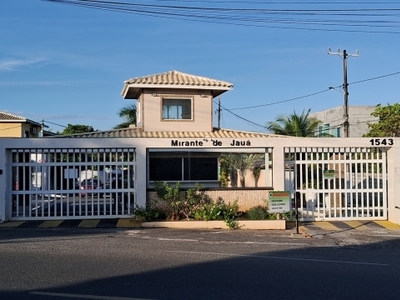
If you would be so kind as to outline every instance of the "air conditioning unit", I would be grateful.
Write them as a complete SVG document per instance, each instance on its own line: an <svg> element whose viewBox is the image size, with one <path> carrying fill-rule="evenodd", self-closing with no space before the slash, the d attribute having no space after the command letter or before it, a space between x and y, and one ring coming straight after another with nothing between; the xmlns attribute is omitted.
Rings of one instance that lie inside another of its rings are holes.
<svg viewBox="0 0 400 300"><path fill-rule="evenodd" d="M37 134L37 128L35 127L31 127L30 129L30 133L33 134Z"/></svg>

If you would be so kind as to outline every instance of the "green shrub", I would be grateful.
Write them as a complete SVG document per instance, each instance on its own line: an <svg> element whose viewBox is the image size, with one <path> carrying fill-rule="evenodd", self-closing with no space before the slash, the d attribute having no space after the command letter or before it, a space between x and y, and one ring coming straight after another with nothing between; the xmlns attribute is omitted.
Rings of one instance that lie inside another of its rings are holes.
<svg viewBox="0 0 400 300"><path fill-rule="evenodd" d="M272 213L268 211L267 207L261 205L250 208L244 215L244 219L251 220L274 220L278 219L278 214L280 219L283 219L287 221L292 221L296 219L296 214L295 210L292 210L288 212L276 213Z"/></svg>
<svg viewBox="0 0 400 300"><path fill-rule="evenodd" d="M222 211L220 205L217 204L212 201L203 201L194 207L193 215L194 219L199 220L207 221L211 220L215 220L222 219L221 215Z"/></svg>
<svg viewBox="0 0 400 300"><path fill-rule="evenodd" d="M196 183L195 187L189 189L184 192L180 190L180 182L176 182L175 187L170 186L167 182L155 182L155 189L158 197L166 201L170 207L170 211L169 219L175 220L184 219L188 219L194 216L194 210L202 201L206 202L207 196L201 191L202 187L200 184Z"/></svg>
<svg viewBox="0 0 400 300"><path fill-rule="evenodd" d="M213 201L208 198L204 198L194 207L193 212L193 217L197 220L209 221L214 220L222 220L226 223L229 228L234 229L238 227L237 223L236 218L239 214L237 201L232 204L230 203L226 203L221 199L216 200L218 201Z"/></svg>
<svg viewBox="0 0 400 300"><path fill-rule="evenodd" d="M177 182L174 187L165 182L155 182L155 188L158 197L166 201L169 207L163 209L159 208L142 208L136 207L132 212L136 217L141 218L146 221L172 220L187 219L193 218L197 220L209 221L214 220L224 220L228 227L233 229L238 227L237 217L249 220L277 220L278 214L269 212L267 206L260 205L250 208L247 212L243 213L239 212L237 201L233 203L225 203L223 199L219 198L218 200L214 201L205 194L200 184L196 184L196 186L185 191L181 191L180 186L180 182ZM288 212L279 213L279 217L288 221L296 220L295 209Z"/></svg>
<svg viewBox="0 0 400 300"><path fill-rule="evenodd" d="M180 209L181 199L180 192L181 194L180 187L180 182L176 182L175 187L170 186L167 182L155 182L154 185L157 195L160 198L166 200L171 210L169 218L174 220L176 219L180 219Z"/></svg>
<svg viewBox="0 0 400 300"><path fill-rule="evenodd" d="M165 220L167 216L167 215L164 211L160 209L150 208L144 208L136 206L132 211L132 214L137 218L143 221L148 221L146 222Z"/></svg>
<svg viewBox="0 0 400 300"><path fill-rule="evenodd" d="M273 213L269 212L267 207L261 205L250 208L246 213L245 218L245 219L250 220L274 220L278 219L278 213ZM282 213L279 213L280 216L282 216Z"/></svg>
<svg viewBox="0 0 400 300"><path fill-rule="evenodd" d="M270 214L268 211L267 207L266 207L259 205L260 206L256 206L249 209L246 214L246 219L251 220L265 220L270 219Z"/></svg>
<svg viewBox="0 0 400 300"><path fill-rule="evenodd" d="M238 209L239 211L239 207L236 200L236 202L232 204L225 204L223 212L224 220L227 226L231 229L237 229L238 227L238 223L236 220L239 214Z"/></svg>
<svg viewBox="0 0 400 300"><path fill-rule="evenodd" d="M295 221L296 219L296 210L292 209L294 210L292 210L288 212L284 212L280 214L282 218L286 220L287 221Z"/></svg>

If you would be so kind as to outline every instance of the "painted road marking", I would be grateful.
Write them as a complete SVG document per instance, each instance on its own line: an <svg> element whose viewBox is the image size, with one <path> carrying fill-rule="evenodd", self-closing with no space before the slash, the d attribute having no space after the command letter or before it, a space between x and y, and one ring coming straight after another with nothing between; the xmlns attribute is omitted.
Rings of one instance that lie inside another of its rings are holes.
<svg viewBox="0 0 400 300"><path fill-rule="evenodd" d="M50 221L45 221L37 227L48 228L53 228L58 226L64 221L60 220L54 220Z"/></svg>
<svg viewBox="0 0 400 300"><path fill-rule="evenodd" d="M116 227L124 227L124 228L128 227L132 227L136 228L137 227L141 227L141 222L136 221L131 219L119 219L117 224Z"/></svg>
<svg viewBox="0 0 400 300"><path fill-rule="evenodd" d="M387 229L394 230L400 230L400 225L398 224L393 223L388 221L373 221L377 224Z"/></svg>
<svg viewBox="0 0 400 300"><path fill-rule="evenodd" d="M44 228L67 227L74 227L89 228L102 227L102 225L107 224L104 227L135 228L141 228L141 222L133 219L116 219L112 222L96 219L88 219L86 220L51 220L39 222L40 221L13 221L2 223L0 224L0 228L22 228L37 227ZM318 221L310 223L304 223L299 227L302 232L306 232L309 230L314 230L318 229L326 231L342 231L354 229L360 231L366 231L379 228L396 231L400 231L400 225L398 224L383 220L367 221L359 221L355 220L353 221Z"/></svg>
<svg viewBox="0 0 400 300"><path fill-rule="evenodd" d="M200 240L196 239L187 239L171 238L158 238L158 240L163 241L172 241L187 242L197 242Z"/></svg>
<svg viewBox="0 0 400 300"><path fill-rule="evenodd" d="M344 223L348 225L354 229L357 230L363 231L370 230L370 228L366 226L366 224L359 221L345 221Z"/></svg>
<svg viewBox="0 0 400 300"><path fill-rule="evenodd" d="M14 228L19 226L25 222L22 221L20 222L8 222L1 224L0 223L0 227Z"/></svg>
<svg viewBox="0 0 400 300"><path fill-rule="evenodd" d="M101 220L90 219L88 220L84 220L79 223L78 227L87 228L93 228L97 226L100 221Z"/></svg>
<svg viewBox="0 0 400 300"><path fill-rule="evenodd" d="M341 229L329 222L323 221L314 223L315 225L315 226L319 227L324 230L331 231L340 231Z"/></svg>
<svg viewBox="0 0 400 300"><path fill-rule="evenodd" d="M309 258L291 257L280 256L260 255L255 255L237 254L229 253L207 252L184 251L168 251L166 252L177 253L187 254L216 255L234 257L247 257L252 258L273 259L286 260L303 261L316 262L340 264L366 265L377 266L388 266L388 264L383 263L371 262L355 261L333 260L329 260Z"/></svg>
<svg viewBox="0 0 400 300"><path fill-rule="evenodd" d="M57 297L70 298L84 299L105 300L151 300L153 299L145 298L140 298L124 297L108 296L88 295L78 294L62 293L46 292L42 292L38 291L36 292L30 292L31 294L45 296Z"/></svg>

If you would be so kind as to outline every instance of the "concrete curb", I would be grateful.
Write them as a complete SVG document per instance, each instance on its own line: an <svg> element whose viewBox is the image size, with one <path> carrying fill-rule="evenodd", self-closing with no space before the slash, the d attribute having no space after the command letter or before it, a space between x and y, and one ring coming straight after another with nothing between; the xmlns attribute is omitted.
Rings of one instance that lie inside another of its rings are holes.
<svg viewBox="0 0 400 300"><path fill-rule="evenodd" d="M143 228L168 228L191 229L229 229L229 228L224 221L171 221L149 222L143 222L142 225ZM253 221L247 220L245 221L238 221L238 229L269 230L286 230L286 220L255 220Z"/></svg>

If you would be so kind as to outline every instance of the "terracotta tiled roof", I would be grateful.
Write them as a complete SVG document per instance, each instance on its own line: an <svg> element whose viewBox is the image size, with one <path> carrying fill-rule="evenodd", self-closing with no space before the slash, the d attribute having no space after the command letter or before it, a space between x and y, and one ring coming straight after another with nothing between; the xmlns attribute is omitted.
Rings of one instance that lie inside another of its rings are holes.
<svg viewBox="0 0 400 300"><path fill-rule="evenodd" d="M25 118L15 115L1 111L0 112L0 121L14 121L25 122L27 121L26 118Z"/></svg>
<svg viewBox="0 0 400 300"><path fill-rule="evenodd" d="M42 124L39 123L23 117L11 114L6 112L0 111L0 122L9 123L7 122L20 123L27 123L32 124L37 126L41 126Z"/></svg>
<svg viewBox="0 0 400 300"><path fill-rule="evenodd" d="M214 128L213 132L187 132L173 131L164 132L160 131L150 132L145 132L140 128L125 128L123 129L119 129L107 131L101 131L89 133L82 134L64 135L55 136L55 138L211 138L259 138L282 137L287 137L278 135L254 132L239 131L226 129L218 129Z"/></svg>
<svg viewBox="0 0 400 300"><path fill-rule="evenodd" d="M184 73L175 70L168 72L146 76L133 78L125 81L124 87L121 93L125 98L131 99L135 99L142 88L180 88L203 89L213 91L213 97L233 88L233 84L228 82L213 79L205 77L197 76Z"/></svg>

